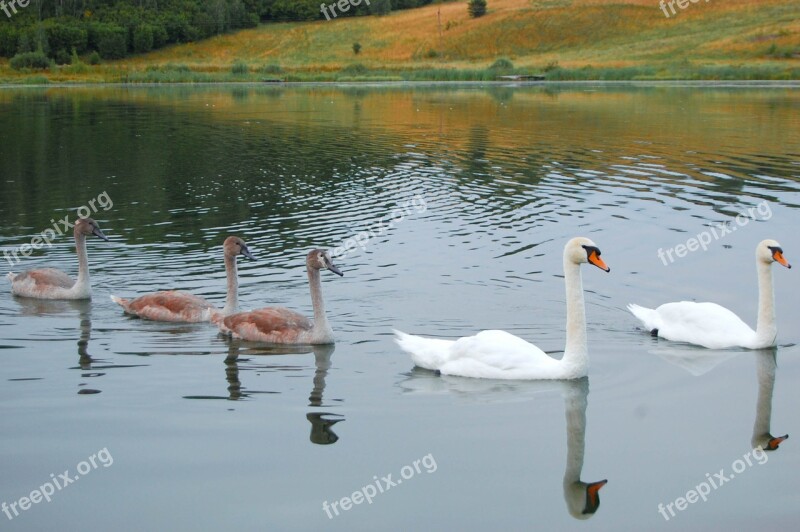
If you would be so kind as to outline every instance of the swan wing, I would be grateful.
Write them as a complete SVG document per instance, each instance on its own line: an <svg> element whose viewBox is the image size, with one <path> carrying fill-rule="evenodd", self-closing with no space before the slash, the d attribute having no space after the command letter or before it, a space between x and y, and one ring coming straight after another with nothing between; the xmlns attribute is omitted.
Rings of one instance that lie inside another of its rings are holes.
<svg viewBox="0 0 800 532"><path fill-rule="evenodd" d="M703 346L708 348L715 349L737 346L746 346L754 341L756 333L732 311L715 303L682 301L664 304L655 309L658 325L658 335L668 340L685 342Z"/></svg>
<svg viewBox="0 0 800 532"><path fill-rule="evenodd" d="M638 319L642 322L647 331L652 331L660 328L660 318L657 312L653 309L646 308L635 304L629 304L627 307L630 312Z"/></svg>
<svg viewBox="0 0 800 532"><path fill-rule="evenodd" d="M451 357L450 349L455 342L451 340L428 338L408 334L395 330L395 340L399 347L410 355L415 365L422 368L432 370L439 370L442 365Z"/></svg>
<svg viewBox="0 0 800 532"><path fill-rule="evenodd" d="M148 319L159 321L182 322L196 322L209 321L214 307L203 298L186 292L178 291L162 291L138 297L130 302L116 298L111 298L122 305L126 312Z"/></svg>
<svg viewBox="0 0 800 532"><path fill-rule="evenodd" d="M74 286L75 281L72 277L60 270L53 268L41 268L43 269L30 270L15 276L12 281L12 293L22 296L39 297L54 289L61 290L66 290L70 289Z"/></svg>
<svg viewBox="0 0 800 532"><path fill-rule="evenodd" d="M559 378L554 374L561 362L551 357L539 348L523 339L502 330L487 330L470 337L461 338L455 342L451 349L451 358L440 368L441 374L480 378L509 379L536 379Z"/></svg>
<svg viewBox="0 0 800 532"><path fill-rule="evenodd" d="M425 338L396 331L398 345L409 354L417 366L432 370L438 370L443 374L479 378L522 379L555 378L554 373L558 366L559 361L551 357L534 345L505 331L490 330L481 332L473 336L461 338L455 341Z"/></svg>
<svg viewBox="0 0 800 532"><path fill-rule="evenodd" d="M240 313L229 316L221 320L220 329L246 340L274 343L291 343L296 340L299 335L312 329L313 325L311 321L299 313L283 307L269 307L248 312Z"/></svg>

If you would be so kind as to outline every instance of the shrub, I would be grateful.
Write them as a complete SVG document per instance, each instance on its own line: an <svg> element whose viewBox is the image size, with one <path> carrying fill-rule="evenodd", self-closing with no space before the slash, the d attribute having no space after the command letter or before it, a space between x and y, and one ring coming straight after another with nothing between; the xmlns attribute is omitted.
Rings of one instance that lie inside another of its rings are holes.
<svg viewBox="0 0 800 532"><path fill-rule="evenodd" d="M11 57L16 53L17 49L19 36L15 27L10 24L0 24L0 56L7 57Z"/></svg>
<svg viewBox="0 0 800 532"><path fill-rule="evenodd" d="M280 65L274 64L270 64L262 67L260 72L267 74L279 74L284 73L284 69Z"/></svg>
<svg viewBox="0 0 800 532"><path fill-rule="evenodd" d="M77 53L76 49L74 47L70 56L70 65L66 70L71 73L76 74L80 74L87 73L88 69L87 65L83 63Z"/></svg>
<svg viewBox="0 0 800 532"><path fill-rule="evenodd" d="M249 67L246 63L242 62L237 62L232 65L231 69L231 73L235 75L245 75L249 73Z"/></svg>
<svg viewBox="0 0 800 532"><path fill-rule="evenodd" d="M141 24L134 29L133 34L133 51L136 53L145 53L150 51L153 49L154 41L154 32L152 26L144 24Z"/></svg>
<svg viewBox="0 0 800 532"><path fill-rule="evenodd" d="M111 24L96 24L97 31L96 42L97 50L103 59L118 59L127 56L127 31L123 28L119 26Z"/></svg>
<svg viewBox="0 0 800 532"><path fill-rule="evenodd" d="M24 53L33 51L30 42L30 38L27 31L20 31L19 34L17 50L17 53Z"/></svg>
<svg viewBox="0 0 800 532"><path fill-rule="evenodd" d="M150 26L153 32L153 43L152 48L157 49L162 47L166 45L168 41L168 33L165 27L161 25Z"/></svg>
<svg viewBox="0 0 800 532"><path fill-rule="evenodd" d="M33 52L25 52L15 55L10 61L11 68L18 70L25 68L40 69L48 69L51 65L50 60L42 50L40 50Z"/></svg>
<svg viewBox="0 0 800 532"><path fill-rule="evenodd" d="M369 9L370 13L379 16L388 15L391 11L391 0L372 0Z"/></svg>
<svg viewBox="0 0 800 532"><path fill-rule="evenodd" d="M32 37L33 51L42 51L48 56L51 50L47 36L47 34L42 24L38 24L33 32Z"/></svg>
<svg viewBox="0 0 800 532"><path fill-rule="evenodd" d="M71 64L72 60L71 56L66 50L62 49L58 49L54 55L54 60L57 65L67 65Z"/></svg>
<svg viewBox="0 0 800 532"><path fill-rule="evenodd" d="M359 63L351 64L339 71L343 74L348 75L361 75L367 73L368 71L367 67Z"/></svg>
<svg viewBox="0 0 800 532"><path fill-rule="evenodd" d="M247 15L247 19L245 22L245 26L243 27L250 28L254 28L258 26L260 22L260 19L258 15L254 13L251 13Z"/></svg>
<svg viewBox="0 0 800 532"><path fill-rule="evenodd" d="M319 6L320 2L316 0L274 0L269 8L272 19L278 21L292 21L315 20L322 17Z"/></svg>
<svg viewBox="0 0 800 532"><path fill-rule="evenodd" d="M486 0L469 0L468 5L468 12L471 18L477 18L482 16L486 14L487 8L487 4Z"/></svg>
<svg viewBox="0 0 800 532"><path fill-rule="evenodd" d="M94 51L88 56L88 61L90 65L96 65L100 64L101 60L100 54L96 51Z"/></svg>
<svg viewBox="0 0 800 532"><path fill-rule="evenodd" d="M513 70L514 66L510 60L506 58L498 58L488 69L495 70L500 70L504 71Z"/></svg>
<svg viewBox="0 0 800 532"><path fill-rule="evenodd" d="M65 67L65 71L72 74L84 74L89 71L89 67L85 64L81 62L76 63L72 62L74 63L69 66Z"/></svg>
<svg viewBox="0 0 800 532"><path fill-rule="evenodd" d="M166 72L172 72L187 73L191 72L191 68L187 65L183 64L177 64L169 63L162 66L159 70Z"/></svg>
<svg viewBox="0 0 800 532"><path fill-rule="evenodd" d="M352 49L355 55L358 55L360 52L362 48L362 46L359 42L356 42L352 44Z"/></svg>
<svg viewBox="0 0 800 532"><path fill-rule="evenodd" d="M167 42L176 43L191 41L192 37L191 27L188 20L185 15L181 14L169 13L163 17L162 22L164 28L167 34Z"/></svg>
<svg viewBox="0 0 800 532"><path fill-rule="evenodd" d="M66 54L74 47L78 52L82 52L87 49L88 39L88 33L86 29L77 25L73 22L69 23L64 23L51 19L47 19L43 24L44 34L55 57L62 51Z"/></svg>

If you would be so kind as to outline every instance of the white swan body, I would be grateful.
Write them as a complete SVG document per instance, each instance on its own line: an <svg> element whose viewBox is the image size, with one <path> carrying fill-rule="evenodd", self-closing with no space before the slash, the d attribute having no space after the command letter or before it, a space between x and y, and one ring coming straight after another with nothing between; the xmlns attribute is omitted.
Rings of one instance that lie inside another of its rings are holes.
<svg viewBox="0 0 800 532"><path fill-rule="evenodd" d="M771 266L774 261L788 268L792 268L783 256L783 251L779 243L773 240L764 240L757 245L756 254L759 288L759 302L757 326L756 331L750 327L733 312L715 303L684 301L664 304L655 309L649 309L633 304L628 305L628 309L637 317L652 334L669 340L690 343L712 349L722 349L732 347L742 347L750 349L759 349L775 345L777 330L775 322L774 297Z"/></svg>
<svg viewBox="0 0 800 532"><path fill-rule="evenodd" d="M419 337L395 331L397 342L401 349L409 353L415 365L431 370L438 370L441 374L478 378L505 379L573 379L586 376L588 368L588 352L586 336L585 313L580 267L580 263L590 263L606 271L611 271L600 257L600 251L590 239L580 237L569 240L564 250L564 266L567 300L567 337L564 355L560 360L552 358L535 345L502 330L483 331L474 336L466 337L454 341Z"/></svg>
<svg viewBox="0 0 800 532"><path fill-rule="evenodd" d="M88 260L85 240L87 235L94 235L106 241L109 241L92 218L79 218L74 225L74 236L79 263L78 276L77 281L60 270L52 268L45 268L27 271L20 274L8 273L6 277L10 280L12 294L18 296L38 299L69 300L91 299L91 291Z"/></svg>

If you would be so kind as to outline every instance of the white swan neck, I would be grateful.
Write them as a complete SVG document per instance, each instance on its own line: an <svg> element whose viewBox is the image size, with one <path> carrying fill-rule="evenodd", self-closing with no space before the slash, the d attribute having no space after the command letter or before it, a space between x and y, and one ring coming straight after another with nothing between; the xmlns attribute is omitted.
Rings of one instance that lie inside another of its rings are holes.
<svg viewBox="0 0 800 532"><path fill-rule="evenodd" d="M569 364L581 366L588 364L588 356L584 299L580 266L565 257L564 264L564 270L566 293L566 306L567 316L565 352L562 361Z"/></svg>
<svg viewBox="0 0 800 532"><path fill-rule="evenodd" d="M759 301L756 333L757 343L761 346L773 345L777 332L777 327L775 321L774 292L772 276L772 268L769 264L757 259L758 282L759 292Z"/></svg>
<svg viewBox="0 0 800 532"><path fill-rule="evenodd" d="M225 265L227 282L226 295L226 302L222 314L229 315L237 312L239 307L238 300L238 272L236 256L225 254Z"/></svg>

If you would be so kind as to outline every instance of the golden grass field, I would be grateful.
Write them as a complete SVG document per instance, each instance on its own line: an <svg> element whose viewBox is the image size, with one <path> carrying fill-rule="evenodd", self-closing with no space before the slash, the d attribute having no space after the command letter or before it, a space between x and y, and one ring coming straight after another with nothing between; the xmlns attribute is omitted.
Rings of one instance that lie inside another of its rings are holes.
<svg viewBox="0 0 800 532"><path fill-rule="evenodd" d="M579 69L589 66L598 69L657 67L660 73L644 73L642 78L674 78L699 67L766 68L782 73L777 78L796 79L800 63L800 3L796 0L699 0L667 19L656 0L488 0L488 14L478 19L469 19L465 2L453 2L396 12L384 17L361 17L302 23L274 23L198 42L175 46L95 67L86 72L70 74L69 69L44 75L53 79L113 80L162 66L182 65L196 72L228 74L234 61L246 63L254 73L266 65L277 65L289 73L301 75L333 73L356 62L369 70L381 70L383 74L428 69L484 69L501 56L510 59L518 71L540 72L546 68ZM357 57L352 50L353 42L359 42L363 49ZM1 67L0 76L12 75L7 67Z"/></svg>

